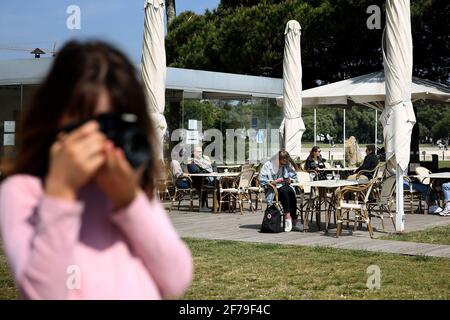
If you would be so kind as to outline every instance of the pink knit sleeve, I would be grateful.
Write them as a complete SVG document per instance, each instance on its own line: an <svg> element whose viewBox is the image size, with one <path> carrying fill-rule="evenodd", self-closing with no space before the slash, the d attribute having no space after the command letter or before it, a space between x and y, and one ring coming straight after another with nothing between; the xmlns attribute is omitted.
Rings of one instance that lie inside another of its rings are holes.
<svg viewBox="0 0 450 320"><path fill-rule="evenodd" d="M68 277L67 271L70 266L75 265L73 252L79 235L83 205L77 202L69 202L43 195L42 188L38 179L30 176L13 176L3 183L0 190L0 225L6 253L16 282L23 297L30 299L67 299L70 291L67 285Z"/></svg>
<svg viewBox="0 0 450 320"><path fill-rule="evenodd" d="M162 205L156 200L149 201L142 191L129 206L115 213L113 219L127 237L132 246L133 250L143 261L152 277L159 288L160 292L163 297L176 297L182 295L192 281L193 265L191 254L188 248L178 235L171 223Z"/></svg>

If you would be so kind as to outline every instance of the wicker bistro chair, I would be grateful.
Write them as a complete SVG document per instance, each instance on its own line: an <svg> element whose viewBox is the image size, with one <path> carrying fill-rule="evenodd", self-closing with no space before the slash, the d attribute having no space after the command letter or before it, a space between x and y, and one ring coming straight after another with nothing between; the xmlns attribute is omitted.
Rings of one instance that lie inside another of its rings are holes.
<svg viewBox="0 0 450 320"><path fill-rule="evenodd" d="M250 164L245 164L241 165L241 170L240 170L241 172L244 171L248 170L253 169L253 164L249 163Z"/></svg>
<svg viewBox="0 0 450 320"><path fill-rule="evenodd" d="M320 226L320 212L317 207L318 195L314 188L312 188L309 186L298 186L297 189L300 200L298 209L300 213L301 222L304 224L304 232L309 231L309 223L312 219L315 212L316 214L316 222L319 228ZM310 176L308 172L304 171L297 171L297 175L298 181L310 181Z"/></svg>
<svg viewBox="0 0 450 320"><path fill-rule="evenodd" d="M355 174L355 179L359 181L360 181L364 180L368 182L370 180L367 176L367 174L369 174L373 177L382 177L385 175L386 171L386 164L384 163L379 163L374 169L370 170L362 170Z"/></svg>
<svg viewBox="0 0 450 320"><path fill-rule="evenodd" d="M260 203L262 209L262 207L263 199L265 194L265 190L264 188L260 186L259 179L259 174L257 171L253 176L250 187L248 187L249 195L250 195L250 199L252 202L252 194L255 194L256 198L255 201L255 205L254 207L256 212L258 209L258 203Z"/></svg>
<svg viewBox="0 0 450 320"><path fill-rule="evenodd" d="M172 194L170 194L174 192L175 187L173 183L173 176L171 171L169 167L168 166L164 166L165 170L164 175L157 179L157 194L158 198L162 201L168 199L166 200L171 200L172 198Z"/></svg>
<svg viewBox="0 0 450 320"><path fill-rule="evenodd" d="M392 206L395 200L393 195L395 190L395 176L391 176L381 181L379 177L374 183L372 190L372 196L369 200L369 202L367 205L369 213L369 217L376 217L381 219L382 229L385 230L384 223L384 214L387 213L392 222L395 230L395 224L394 217L392 213Z"/></svg>
<svg viewBox="0 0 450 320"><path fill-rule="evenodd" d="M190 211L194 210L193 209L193 199L194 195L197 191L198 190L193 187L192 179L188 176L185 176L177 178L174 184L175 186L175 190L174 194L172 198L171 205L169 209L169 213L171 211L174 203L178 201L178 210L180 210L180 205L181 201L188 199L190 200ZM188 188L182 189L177 187L178 181L184 181L188 182L189 186Z"/></svg>
<svg viewBox="0 0 450 320"><path fill-rule="evenodd" d="M248 170L242 171L235 181L234 185L230 188L219 188L219 212L223 211L222 210L222 204L227 201L229 205L229 210L231 213L231 202L235 202L239 203L240 213L243 214L243 202L248 202L253 213L255 212L253 206L248 189L251 185L252 178L255 173L255 169L250 169Z"/></svg>
<svg viewBox="0 0 450 320"><path fill-rule="evenodd" d="M336 237L340 236L342 229L342 222L353 222L355 231L359 223L366 223L371 239L373 236L373 232L369 212L368 204L372 189L378 178L374 178L366 184L344 187L339 190L336 195L337 228ZM345 199L346 194L354 194L354 202L346 202ZM354 213L354 219L350 219L350 213Z"/></svg>
<svg viewBox="0 0 450 320"><path fill-rule="evenodd" d="M168 179L158 179L157 182L157 195L160 200L163 201L167 199L171 200L169 199L173 198L171 196L170 189L173 189L173 182Z"/></svg>

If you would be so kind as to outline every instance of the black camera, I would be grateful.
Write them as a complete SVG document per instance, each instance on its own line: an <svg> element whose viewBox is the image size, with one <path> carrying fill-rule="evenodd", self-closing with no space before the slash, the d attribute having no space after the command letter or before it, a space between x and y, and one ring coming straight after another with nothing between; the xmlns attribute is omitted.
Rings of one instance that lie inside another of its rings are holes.
<svg viewBox="0 0 450 320"><path fill-rule="evenodd" d="M127 159L133 168L136 168L144 164L148 164L151 160L151 149L146 131L136 125L137 116L133 114L104 113L99 115L92 119L98 121L101 132L118 147L122 149ZM62 131L69 132L79 127L88 121L82 121L82 122L65 126Z"/></svg>

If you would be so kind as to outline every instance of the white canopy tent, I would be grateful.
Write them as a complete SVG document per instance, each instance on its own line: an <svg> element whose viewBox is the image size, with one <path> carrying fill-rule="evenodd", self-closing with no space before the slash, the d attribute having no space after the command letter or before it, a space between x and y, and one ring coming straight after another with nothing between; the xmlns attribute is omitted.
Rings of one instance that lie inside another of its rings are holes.
<svg viewBox="0 0 450 320"><path fill-rule="evenodd" d="M280 129L281 144L284 148L294 158L300 156L301 148L301 140L305 127L301 116L302 114L302 78L301 55L300 45L301 27L299 23L294 20L289 20L286 26L285 33L285 43L283 65L283 96L285 97L283 107L284 118L281 124Z"/></svg>
<svg viewBox="0 0 450 320"><path fill-rule="evenodd" d="M142 69L142 77L147 97L148 111L151 118L156 129L157 141L159 143L156 154L159 159L163 160L163 139L167 128L167 124L164 116L165 100L166 59L164 40L165 35L164 22L164 0L146 0L144 5L145 11L144 36L141 65Z"/></svg>
<svg viewBox="0 0 450 320"><path fill-rule="evenodd" d="M335 105L340 107L344 105L355 104L363 105L372 108L376 110L375 118L377 119L377 111L384 111L384 103L386 94L384 70L340 81L325 85L302 91L302 107L316 107L320 105ZM419 100L426 100L435 102L450 103L450 87L431 81L422 79L412 76L411 95L412 102ZM277 98L277 106L283 106L283 95ZM345 140L345 108L344 110L344 142ZM377 137L376 126L375 124L375 137ZM316 136L316 131L313 135Z"/></svg>
<svg viewBox="0 0 450 320"><path fill-rule="evenodd" d="M403 176L408 166L410 155L410 145L412 129L416 121L411 99L413 57L410 15L410 0L386 0L386 26L384 30L382 43L384 67L386 78L386 91L385 108L380 118L383 125L383 131L388 167L396 169L396 230L402 232L404 227Z"/></svg>
<svg viewBox="0 0 450 320"><path fill-rule="evenodd" d="M381 111L384 110L384 103L386 94L384 70L336 82L302 91L302 106L333 105L346 105L350 103L354 103L364 105ZM439 102L450 102L450 88L435 82L421 79L416 77L412 77L411 94L412 101L421 100L429 100ZM283 100L283 96L277 98L278 105L282 106Z"/></svg>

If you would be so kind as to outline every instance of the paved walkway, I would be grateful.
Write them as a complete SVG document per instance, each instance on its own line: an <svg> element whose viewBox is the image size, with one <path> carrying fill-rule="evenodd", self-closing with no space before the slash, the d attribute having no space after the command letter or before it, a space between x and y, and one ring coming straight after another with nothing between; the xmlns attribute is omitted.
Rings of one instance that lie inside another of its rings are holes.
<svg viewBox="0 0 450 320"><path fill-rule="evenodd" d="M417 255L450 258L450 245L439 245L400 241L382 240L376 239L394 230L391 221L385 219L386 232L381 232L381 225L378 219L374 220L373 225L375 229L374 239L370 239L367 230L359 230L353 232L344 228L342 234L339 238L335 237L336 229L332 227L328 234L317 230L313 222L310 227L311 231L306 233L293 231L288 233L268 234L260 233L259 230L263 215L261 210L254 214L245 211L243 215L237 213L224 213L216 214L201 212L178 211L173 210L169 215L174 225L182 237L201 238L215 240L223 240L242 241L260 243L270 243L313 246L323 246L343 249L362 250L410 255ZM434 215L406 214L406 231L414 231L437 226L450 225L450 217L442 217Z"/></svg>

